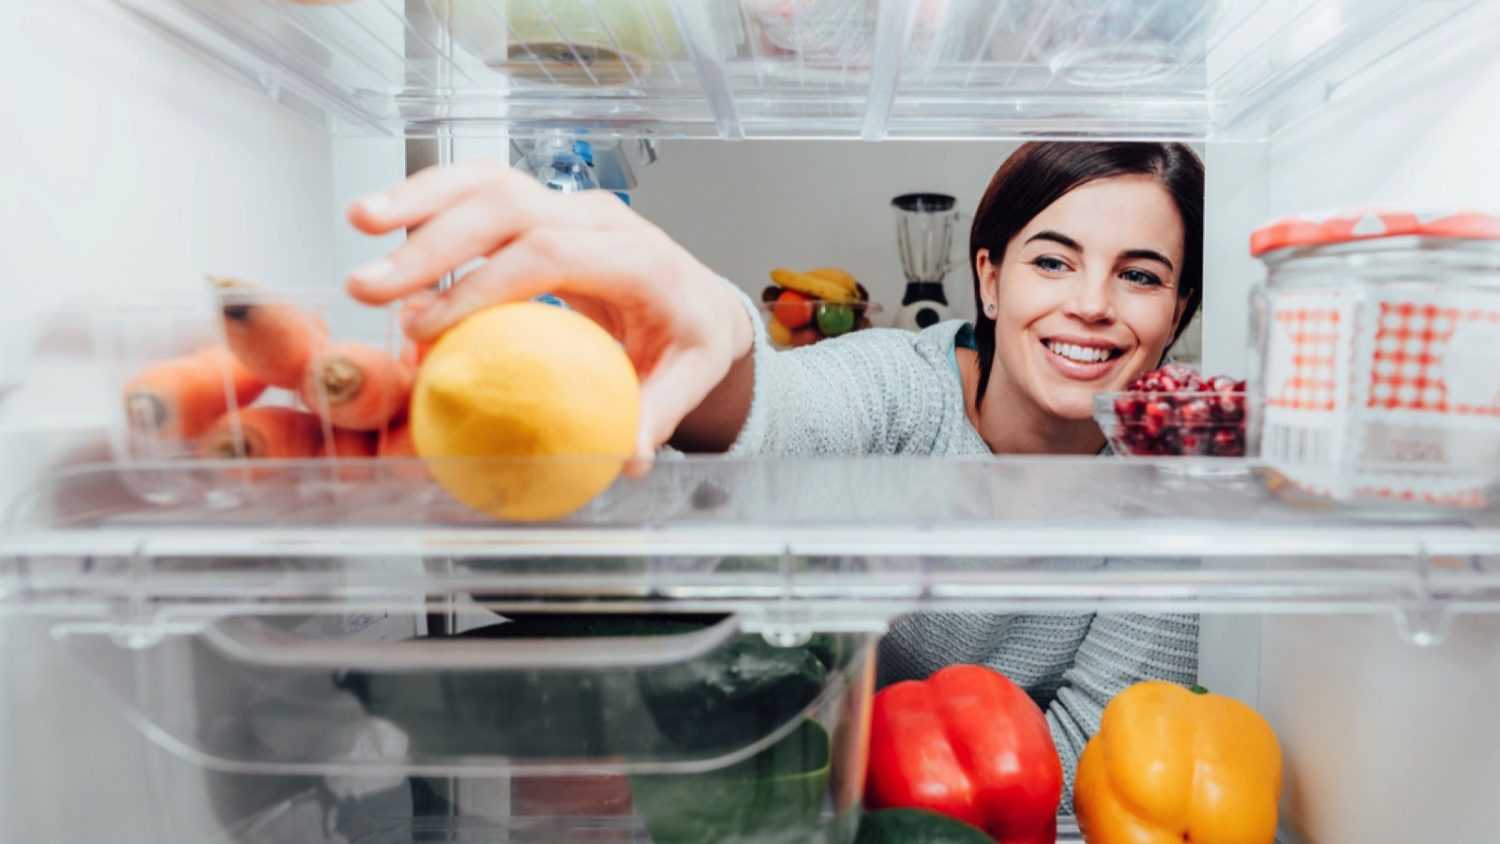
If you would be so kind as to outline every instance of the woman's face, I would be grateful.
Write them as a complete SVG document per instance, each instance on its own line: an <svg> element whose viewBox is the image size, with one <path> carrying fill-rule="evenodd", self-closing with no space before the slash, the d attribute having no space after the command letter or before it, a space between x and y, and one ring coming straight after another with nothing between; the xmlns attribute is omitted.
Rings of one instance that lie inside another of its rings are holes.
<svg viewBox="0 0 1500 844"><path fill-rule="evenodd" d="M976 259L985 307L994 306L996 357L993 378L1008 383L1010 396L1028 398L1046 413L1072 421L1091 418L1094 393L1124 389L1136 376L1154 367L1163 355L1184 306L1177 293L1185 249L1184 225L1169 193L1150 175L1128 175L1092 181L1072 190L1037 215L1009 243L998 265L986 249Z"/></svg>

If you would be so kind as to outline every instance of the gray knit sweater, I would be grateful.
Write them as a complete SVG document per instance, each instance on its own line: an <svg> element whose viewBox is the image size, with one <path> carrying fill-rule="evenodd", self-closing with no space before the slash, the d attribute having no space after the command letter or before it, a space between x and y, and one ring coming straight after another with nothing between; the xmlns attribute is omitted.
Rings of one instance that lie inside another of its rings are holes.
<svg viewBox="0 0 1500 844"><path fill-rule="evenodd" d="M898 455L966 456L991 454L987 445L968 420L954 346L963 322L945 322L919 334L874 328L797 350L778 352L770 347L760 318L746 300L756 325L754 396L749 414L731 455ZM1160 614L1061 614L1035 615L930 612L897 619L879 649L880 684L925 676L951 663L982 663L996 668L1027 689L1045 711L1064 768L1066 787L1063 809L1069 813L1076 762L1088 738L1097 730L1104 706L1117 693L1141 679L1158 678L1190 685L1196 678L1198 622L1195 616Z"/></svg>

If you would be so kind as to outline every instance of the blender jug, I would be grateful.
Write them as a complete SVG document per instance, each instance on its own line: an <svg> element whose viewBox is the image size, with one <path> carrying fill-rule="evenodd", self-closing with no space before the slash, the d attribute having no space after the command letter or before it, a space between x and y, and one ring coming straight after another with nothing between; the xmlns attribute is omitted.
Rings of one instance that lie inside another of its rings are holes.
<svg viewBox="0 0 1500 844"><path fill-rule="evenodd" d="M892 200L896 223L898 251L907 283L894 327L920 331L951 317L951 309L942 283L952 267L952 250L959 217L954 196L935 193L911 193L898 196Z"/></svg>

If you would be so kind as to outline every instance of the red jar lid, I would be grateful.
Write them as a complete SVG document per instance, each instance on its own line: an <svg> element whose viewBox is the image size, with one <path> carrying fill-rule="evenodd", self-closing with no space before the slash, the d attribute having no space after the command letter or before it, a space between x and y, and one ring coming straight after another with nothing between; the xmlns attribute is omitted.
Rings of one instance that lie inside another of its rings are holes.
<svg viewBox="0 0 1500 844"><path fill-rule="evenodd" d="M1257 257L1285 248L1320 246L1405 236L1473 240L1500 240L1500 217L1475 211L1430 212L1387 210L1360 210L1297 215L1276 220L1255 230L1251 237L1251 255Z"/></svg>

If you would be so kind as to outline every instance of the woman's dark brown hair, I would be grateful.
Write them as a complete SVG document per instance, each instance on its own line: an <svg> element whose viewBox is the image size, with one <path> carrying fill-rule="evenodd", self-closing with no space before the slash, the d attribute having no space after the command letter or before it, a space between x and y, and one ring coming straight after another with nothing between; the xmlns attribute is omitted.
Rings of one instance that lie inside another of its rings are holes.
<svg viewBox="0 0 1500 844"><path fill-rule="evenodd" d="M1008 243L1037 215L1068 192L1088 182L1116 176L1142 174L1154 176L1171 195L1184 225L1185 255L1177 293L1186 303L1168 348L1177 341L1198 310L1202 297L1203 208L1205 186L1203 164L1192 150L1180 143L1033 142L1022 145L997 170L980 202L971 229L969 253L977 315L975 332L980 374L976 402L983 400L993 367L995 321L985 316L976 261L979 249L989 249L993 264L1001 264Z"/></svg>

